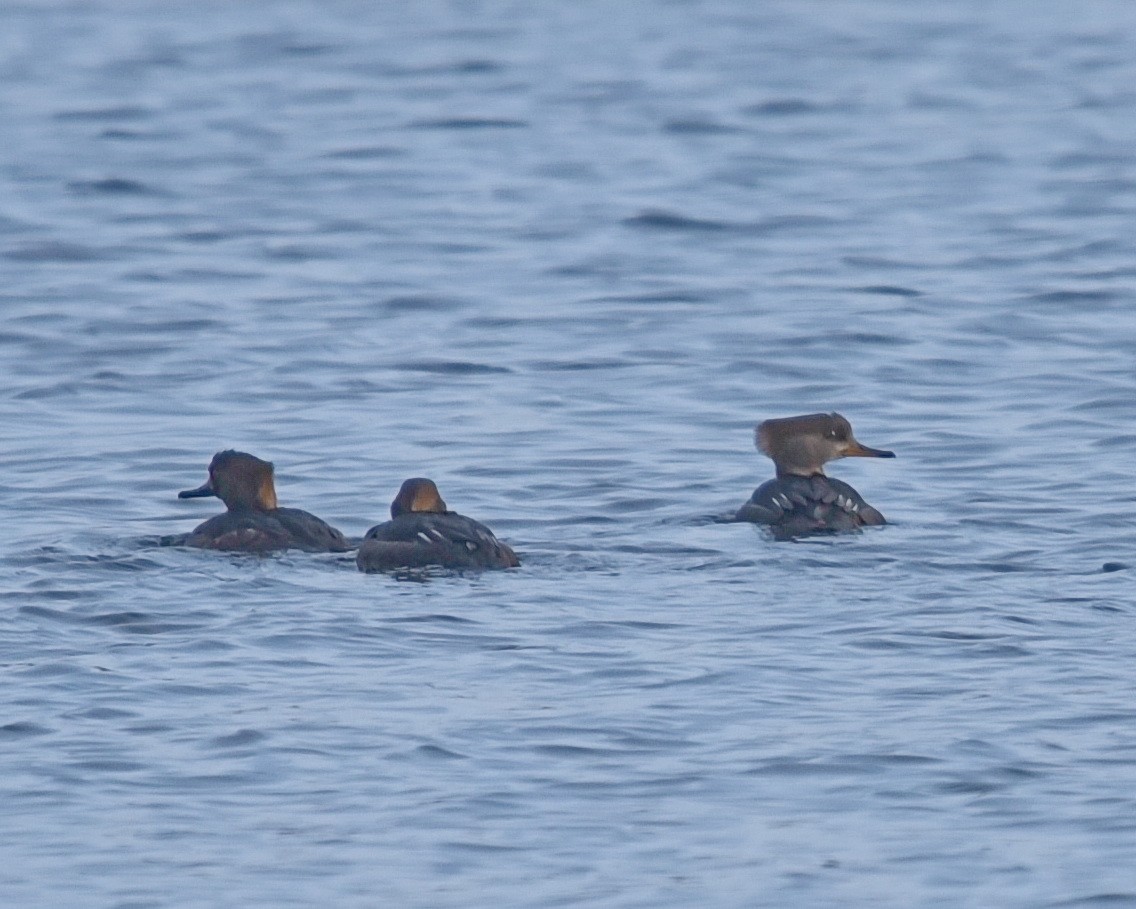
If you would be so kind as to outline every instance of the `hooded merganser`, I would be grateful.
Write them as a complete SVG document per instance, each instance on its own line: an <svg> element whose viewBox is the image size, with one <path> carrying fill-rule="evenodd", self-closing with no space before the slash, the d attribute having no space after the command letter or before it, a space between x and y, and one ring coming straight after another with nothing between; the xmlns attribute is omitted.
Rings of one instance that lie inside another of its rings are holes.
<svg viewBox="0 0 1136 909"><path fill-rule="evenodd" d="M757 448L774 461L777 476L759 487L735 515L736 520L769 525L778 539L785 539L813 533L850 531L860 527L886 524L884 516L866 502L850 484L825 476L823 466L826 462L846 457L894 458L894 452L869 448L856 440L847 419L836 413L765 420L755 430Z"/></svg>
<svg viewBox="0 0 1136 909"><path fill-rule="evenodd" d="M341 532L304 510L278 507L273 478L273 464L243 452L228 450L216 453L209 466L209 479L200 487L179 492L178 498L216 496L224 502L228 511L203 523L183 538L177 539L180 544L202 548L233 551L260 552L292 548L313 552L344 552L352 548Z"/></svg>
<svg viewBox="0 0 1136 909"><path fill-rule="evenodd" d="M448 510L434 482L424 478L412 478L404 482L390 508L392 519L369 529L359 548L356 561L360 571L372 572L433 566L455 569L518 567L520 562L513 549L499 541L488 527L472 519Z"/></svg>

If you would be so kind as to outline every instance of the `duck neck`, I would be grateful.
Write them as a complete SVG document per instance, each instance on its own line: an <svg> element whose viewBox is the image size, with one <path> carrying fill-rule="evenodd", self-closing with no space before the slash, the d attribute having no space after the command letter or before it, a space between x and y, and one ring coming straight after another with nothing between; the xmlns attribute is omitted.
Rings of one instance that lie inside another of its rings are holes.
<svg viewBox="0 0 1136 909"><path fill-rule="evenodd" d="M823 468L819 467L811 470L807 470L785 467L781 465L776 465L776 477L779 479L791 478L795 477L800 478L822 477L826 476Z"/></svg>

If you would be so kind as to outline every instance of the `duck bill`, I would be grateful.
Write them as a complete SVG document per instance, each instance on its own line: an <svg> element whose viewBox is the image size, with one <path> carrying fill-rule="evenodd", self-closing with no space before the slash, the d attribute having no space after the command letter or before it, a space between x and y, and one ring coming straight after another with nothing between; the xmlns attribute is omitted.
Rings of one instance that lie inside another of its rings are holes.
<svg viewBox="0 0 1136 909"><path fill-rule="evenodd" d="M890 451L871 448L863 445L855 440L851 440L849 446L843 453L843 457L863 457L886 458L895 458L894 452Z"/></svg>
<svg viewBox="0 0 1136 909"><path fill-rule="evenodd" d="M203 485L194 489L181 491L177 494L179 499L183 499L214 496L215 492L210 481L206 481Z"/></svg>

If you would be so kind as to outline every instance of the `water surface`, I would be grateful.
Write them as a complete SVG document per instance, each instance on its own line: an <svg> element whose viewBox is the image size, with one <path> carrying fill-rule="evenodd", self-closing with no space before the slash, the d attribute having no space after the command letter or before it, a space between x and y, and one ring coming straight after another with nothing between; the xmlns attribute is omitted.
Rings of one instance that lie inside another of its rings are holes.
<svg viewBox="0 0 1136 909"><path fill-rule="evenodd" d="M2 655L0 893L8 906L1022 906L1136 905L1136 610L1131 589L1131 546L1136 165L1136 7L1114 0L1074 5L743 2L530 5L501 3L168 5L109 1L1 5L0 270ZM522 553L521 571L412 581L356 573L351 557L288 553L264 559L152 547L158 535L188 530L217 510L209 500L177 501L227 446L274 460L281 503L312 510L353 536L380 520L404 477L433 476L451 507L485 521ZM772 472L751 442L758 419L832 409L848 415L864 443L897 451L898 459L834 464L893 523L859 535L779 545L751 526L713 524Z"/></svg>

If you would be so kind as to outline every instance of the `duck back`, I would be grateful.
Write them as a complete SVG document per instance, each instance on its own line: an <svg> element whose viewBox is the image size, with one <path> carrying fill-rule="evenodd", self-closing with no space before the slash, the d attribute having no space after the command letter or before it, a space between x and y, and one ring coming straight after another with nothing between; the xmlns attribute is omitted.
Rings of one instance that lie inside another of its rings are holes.
<svg viewBox="0 0 1136 909"><path fill-rule="evenodd" d="M287 549L297 549L309 552L345 552L352 548L342 533L314 515L300 509L290 508L278 508L267 511L236 509L214 517L198 526L185 540L185 545L201 548L229 551L264 552Z"/></svg>
<svg viewBox="0 0 1136 909"><path fill-rule="evenodd" d="M514 551L495 537L488 527L472 519L453 512L414 512L404 514L371 528L366 534L357 554L357 565L364 573L399 569L435 566L454 569L510 568L519 566L520 562Z"/></svg>
<svg viewBox="0 0 1136 909"><path fill-rule="evenodd" d="M761 485L736 513L735 520L768 525L778 539L789 539L805 535L847 532L886 523L883 515L873 507L848 483L821 474L808 477L792 475L780 476Z"/></svg>

